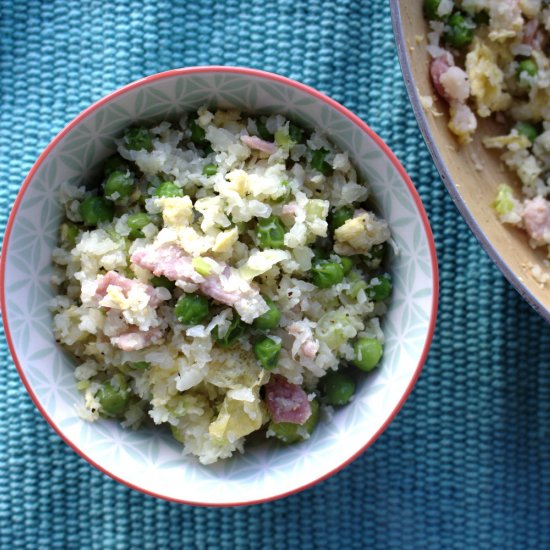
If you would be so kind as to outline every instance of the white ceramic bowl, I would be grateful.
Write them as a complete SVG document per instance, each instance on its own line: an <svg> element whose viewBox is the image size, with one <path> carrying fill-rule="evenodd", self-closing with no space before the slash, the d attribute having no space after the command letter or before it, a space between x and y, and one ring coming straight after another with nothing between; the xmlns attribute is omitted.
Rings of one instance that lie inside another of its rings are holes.
<svg viewBox="0 0 550 550"><path fill-rule="evenodd" d="M61 437L80 455L112 478L148 494L180 502L218 506L257 503L291 494L331 475L363 452L387 426L409 395L425 360L433 333L437 307L438 279L435 249L429 223L415 188L394 155L367 125L336 102L308 87L280 76L249 69L221 67L202 67L174 70L137 81L98 101L73 120L46 148L24 182L10 215L4 241L0 273L1 304L7 340L19 374L38 409ZM211 466L201 466L192 458L181 456L179 444L162 430L125 431L114 421L85 422L75 414L75 404L82 402L73 379L74 363L54 341L48 304L54 293L50 285L51 251L55 247L62 210L56 194L62 181L93 182L98 168L113 149L113 138L132 123L171 118L204 104L256 113L282 113L307 126L320 128L341 148L349 152L356 166L371 185L381 214L389 223L402 254L389 260L394 280L394 295L383 325L387 340L382 365L360 385L354 402L337 411L332 421L321 423L309 441L286 448L270 441L249 447L244 454Z"/></svg>

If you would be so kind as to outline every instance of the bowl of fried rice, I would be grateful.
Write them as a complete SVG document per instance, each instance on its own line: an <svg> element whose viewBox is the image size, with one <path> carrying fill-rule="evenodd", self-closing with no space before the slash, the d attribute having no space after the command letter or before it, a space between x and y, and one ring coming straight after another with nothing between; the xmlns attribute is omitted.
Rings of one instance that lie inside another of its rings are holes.
<svg viewBox="0 0 550 550"><path fill-rule="evenodd" d="M30 171L15 202L4 239L1 266L3 322L14 362L32 399L49 424L77 453L114 479L150 495L188 504L227 506L267 501L299 491L338 471L365 450L392 420L414 385L427 354L434 328L438 287L435 250L428 220L414 186L393 154L363 121L323 94L284 77L250 69L205 67L173 70L132 83L93 104L56 136Z"/></svg>

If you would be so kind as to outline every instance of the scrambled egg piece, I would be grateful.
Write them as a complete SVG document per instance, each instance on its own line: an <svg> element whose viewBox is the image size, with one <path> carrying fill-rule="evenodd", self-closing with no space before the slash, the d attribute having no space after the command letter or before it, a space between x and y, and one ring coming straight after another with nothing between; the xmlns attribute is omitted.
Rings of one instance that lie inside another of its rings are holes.
<svg viewBox="0 0 550 550"><path fill-rule="evenodd" d="M251 402L233 399L226 395L217 418L209 427L209 434L215 438L227 440L233 442L259 429L267 418L267 414L258 394L255 399Z"/></svg>
<svg viewBox="0 0 550 550"><path fill-rule="evenodd" d="M231 191L236 192L239 196L244 197L247 189L248 174L244 170L238 169L230 172L226 174L225 180L223 184L217 184L216 189L221 195L225 195L227 191Z"/></svg>
<svg viewBox="0 0 550 550"><path fill-rule="evenodd" d="M227 227L230 225L230 221L224 211L225 203L224 198L218 195L201 198L195 201L195 209L203 215L201 223L201 229L206 232L219 226L223 227Z"/></svg>
<svg viewBox="0 0 550 550"><path fill-rule="evenodd" d="M238 239L239 234L237 229L238 228L234 227L230 229L221 232L216 236L212 251L216 253L225 252L229 251Z"/></svg>
<svg viewBox="0 0 550 550"><path fill-rule="evenodd" d="M239 268L239 275L244 279L248 281L270 270L275 265L280 262L290 259L291 255L288 251L271 249L254 252L243 266Z"/></svg>
<svg viewBox="0 0 550 550"><path fill-rule="evenodd" d="M488 117L494 111L498 111L506 109L510 105L511 98L508 93L503 92L503 85L504 77L503 73L496 63L496 56L495 52L478 38L475 38L473 48L466 56L466 70L469 78L471 94L475 99L478 114L482 117Z"/></svg>
<svg viewBox="0 0 550 550"><path fill-rule="evenodd" d="M184 250L189 254L193 256L200 256L211 250L214 243L214 237L207 235L201 235L196 230L191 227L183 228L178 231L176 241L181 247ZM161 230L161 232L165 230Z"/></svg>
<svg viewBox="0 0 550 550"><path fill-rule="evenodd" d="M365 212L355 217L348 220L334 232L335 240L335 244L334 248L336 253L344 255L366 254L373 245L380 244L390 238L390 233L387 222L376 218L373 213Z"/></svg>
<svg viewBox="0 0 550 550"><path fill-rule="evenodd" d="M530 145L530 141L526 136L515 133L503 136L489 137L483 139L483 144L488 148L502 148L507 147L511 149L513 148L518 149L528 148Z"/></svg>
<svg viewBox="0 0 550 550"><path fill-rule="evenodd" d="M189 196L182 197L162 197L155 200L162 212L165 227L176 227L189 225L193 218L193 205Z"/></svg>

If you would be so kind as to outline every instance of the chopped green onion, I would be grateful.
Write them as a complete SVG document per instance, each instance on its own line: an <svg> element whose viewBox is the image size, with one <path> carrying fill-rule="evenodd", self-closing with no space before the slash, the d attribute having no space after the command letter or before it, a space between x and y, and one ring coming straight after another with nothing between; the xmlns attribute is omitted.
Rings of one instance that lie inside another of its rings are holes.
<svg viewBox="0 0 550 550"><path fill-rule="evenodd" d="M513 191L511 187L504 184L499 185L496 198L493 204L493 206L500 217L508 214L512 212L514 208L514 202Z"/></svg>
<svg viewBox="0 0 550 550"><path fill-rule="evenodd" d="M320 172L326 176L330 175L332 172L332 168L329 163L325 161L325 158L328 153L328 151L324 149L319 149L312 152L312 158L310 163L311 167Z"/></svg>
<svg viewBox="0 0 550 550"><path fill-rule="evenodd" d="M192 265L196 272L205 277L209 276L212 272L212 265L203 258L201 257L195 257L192 261Z"/></svg>

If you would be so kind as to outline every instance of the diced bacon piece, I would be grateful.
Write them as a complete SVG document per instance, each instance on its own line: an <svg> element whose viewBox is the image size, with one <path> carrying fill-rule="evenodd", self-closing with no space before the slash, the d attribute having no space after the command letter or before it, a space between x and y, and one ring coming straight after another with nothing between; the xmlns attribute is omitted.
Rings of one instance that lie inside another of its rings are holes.
<svg viewBox="0 0 550 550"><path fill-rule="evenodd" d="M441 97L447 100L451 99L448 95L446 90L441 82L441 76L447 72L454 63L449 61L451 60L452 62L452 55L450 60L448 56L441 56L436 58L431 62L430 69L431 80L436 91Z"/></svg>
<svg viewBox="0 0 550 550"><path fill-rule="evenodd" d="M132 288L137 287L143 287L146 292L150 296L148 306L155 307L162 301L157 294L154 288L150 285L146 284L134 279L130 279L121 275L114 271L109 271L103 276L98 276L95 297L102 298L106 296L108 287L111 286L116 286L121 289L126 297L127 297Z"/></svg>
<svg viewBox="0 0 550 550"><path fill-rule="evenodd" d="M550 202L539 196L531 200L525 202L523 214L523 222L528 233L531 238L538 241L550 242Z"/></svg>
<svg viewBox="0 0 550 550"><path fill-rule="evenodd" d="M295 338L295 341L292 348L292 354L294 358L298 353L307 358L313 358L316 356L319 349L319 341L314 337L310 327L301 323L296 322L289 325L287 330L289 334Z"/></svg>
<svg viewBox="0 0 550 550"><path fill-rule="evenodd" d="M238 301L239 297L235 293L224 290L221 282L218 277L211 277L206 280L204 284L202 284L200 289L205 295L210 297L215 300L227 305L232 306Z"/></svg>
<svg viewBox="0 0 550 550"><path fill-rule="evenodd" d="M450 106L450 112L451 118L449 122L449 127L451 131L457 135L460 143L467 143L471 141L471 135L477 127L477 120L474 114L466 102L470 94L470 86L466 72L460 68L454 65L454 61L453 57L448 51L431 61L430 70L430 74L433 85L438 95L447 101Z"/></svg>
<svg viewBox="0 0 550 550"><path fill-rule="evenodd" d="M539 28L539 22L537 18L535 18L530 20L524 25L523 30L523 38L522 43L532 46L536 35Z"/></svg>
<svg viewBox="0 0 550 550"><path fill-rule="evenodd" d="M269 309L265 301L260 295L259 289L242 278L233 270L229 266L225 266L221 274L209 276L199 287L202 293L220 302L233 307L241 317L244 322L250 323Z"/></svg>
<svg viewBox="0 0 550 550"><path fill-rule="evenodd" d="M274 143L266 141L256 136L251 136L245 135L241 136L241 140L244 144L253 149L259 150L266 153L270 155L277 151L277 145Z"/></svg>
<svg viewBox="0 0 550 550"><path fill-rule="evenodd" d="M162 331L158 328L153 328L147 331L142 331L132 327L129 331L114 337L110 339L113 345L124 351L135 351L140 350L152 343L156 343L162 336Z"/></svg>
<svg viewBox="0 0 550 550"><path fill-rule="evenodd" d="M290 383L286 378L275 374L265 386L265 401L271 416L275 422L288 422L302 425L308 420L311 415L311 407L307 395L303 389L298 385Z"/></svg>
<svg viewBox="0 0 550 550"><path fill-rule="evenodd" d="M133 263L152 272L156 276L164 276L173 281L179 280L183 280L187 282L198 283L203 282L205 278L196 272L192 264L192 258L186 254L182 249L175 245L164 245L159 247L155 247L150 245L133 253L131 259Z"/></svg>
<svg viewBox="0 0 550 550"><path fill-rule="evenodd" d="M234 307L244 322L250 323L269 309L265 301L261 296L258 287L250 283L238 275L236 271L223 263L218 264L222 267L222 273L211 275L205 278L196 272L192 264L192 258L186 255L184 251L175 245L165 245L158 248L150 246L135 252L132 256L132 262L141 267L150 270L157 276L163 275L171 280L189 282L198 284L200 292L224 304Z"/></svg>
<svg viewBox="0 0 550 550"><path fill-rule="evenodd" d="M523 30L523 37L522 42L532 47L533 49L541 51L543 48L546 41L546 35L544 31L540 28L539 20L536 18L530 20L524 25Z"/></svg>
<svg viewBox="0 0 550 550"><path fill-rule="evenodd" d="M215 275L207 277L205 281L201 285L201 291L206 295L218 301L227 305L232 306L237 302L240 296L235 292L237 289L237 285L231 283L231 278L232 274L230 269L227 265L223 270L221 276ZM225 284L222 283L222 277L223 277Z"/></svg>

